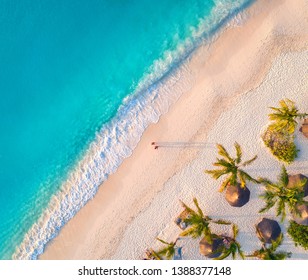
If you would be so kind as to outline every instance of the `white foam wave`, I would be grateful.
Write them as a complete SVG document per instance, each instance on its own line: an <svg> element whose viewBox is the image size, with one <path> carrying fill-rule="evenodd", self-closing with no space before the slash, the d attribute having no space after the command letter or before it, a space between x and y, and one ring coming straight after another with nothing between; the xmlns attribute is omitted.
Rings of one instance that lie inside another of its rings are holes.
<svg viewBox="0 0 308 280"><path fill-rule="evenodd" d="M192 37L180 43L175 51L167 51L162 59L157 60L153 65L149 74L145 75L134 94L126 99L113 120L104 126L96 136L95 140L90 146L84 158L79 162L74 170L70 173L69 178L63 185L60 191L53 196L47 208L37 223L35 223L26 235L22 243L16 250L13 256L14 259L36 259L44 250L45 245L57 235L62 227L95 195L100 185L107 179L108 175L113 174L125 158L129 157L139 141L144 131L149 125L158 121L160 116L166 113L171 105L186 91L193 85L193 76L185 62L181 62L202 40L207 39L214 33L221 23L230 17L235 9L240 7L248 1L217 0L211 16L204 19L192 33ZM171 66L179 65L170 71Z"/></svg>

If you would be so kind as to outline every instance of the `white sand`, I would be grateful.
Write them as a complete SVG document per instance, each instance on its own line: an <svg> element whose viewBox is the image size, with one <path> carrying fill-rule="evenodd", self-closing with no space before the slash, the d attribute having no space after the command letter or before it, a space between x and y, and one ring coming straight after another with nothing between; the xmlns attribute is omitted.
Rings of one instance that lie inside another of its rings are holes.
<svg viewBox="0 0 308 280"><path fill-rule="evenodd" d="M239 240L247 254L261 245L255 234L255 224L263 217L273 217L274 211L261 215L257 213L264 204L258 197L263 188L257 185L249 184L251 199L243 208L235 208L228 205L222 194L217 191L220 183L204 173L204 169L211 169L216 156L215 142L222 143L228 150L233 149L233 142L238 141L244 149L244 158L249 158L257 153L259 159L246 169L253 177L264 176L274 180L279 173L281 164L275 160L263 146L260 140L260 132L267 123L268 106L275 106L281 98L287 97L294 100L302 111L308 112L308 45L308 9L306 0L274 0L270 1L260 0L249 9L246 22L238 26L229 28L209 47L201 47L186 64L194 78L194 84L157 124L151 126L147 129L132 156L123 162L119 169L101 187L96 197L83 208L63 229L60 234L47 248L41 259L141 259L146 248L150 247L157 248L156 236L171 241L176 238L180 231L173 221L182 209L178 200L181 199L191 206L193 196L197 197L206 214L214 218L224 218L237 223L240 229ZM296 162L288 167L290 173L302 173L308 176L308 140L298 133L296 142L302 152ZM166 142L199 142L207 144L205 148L173 148L162 147L156 150L149 144L153 141ZM187 238L180 241L185 259L200 259L204 258L198 253L198 241ZM286 234L282 249L291 251L293 259L308 259L308 253L300 248L295 248L292 242ZM213 231L230 233L228 227L213 227ZM286 231L287 221L282 226L282 231Z"/></svg>
<svg viewBox="0 0 308 280"><path fill-rule="evenodd" d="M234 107L222 114L204 141L209 144L207 148L200 150L198 157L167 181L162 190L153 200L150 205L143 213L138 215L126 230L125 234L116 253L113 257L119 259L124 256L130 258L138 258L144 249L144 244L151 246L156 243L152 241L156 236L171 241L175 240L180 231L172 221L181 210L178 199L184 200L188 205L192 205L193 196L197 197L206 214L214 218L222 218L235 222L240 228L239 240L245 252L251 252L261 244L255 234L255 225L263 217L276 219L274 210L264 214L257 214L263 203L258 197L262 192L263 187L252 184L248 185L251 192L250 202L241 208L230 207L223 195L217 192L220 184L201 172L205 169L212 169L211 162L215 162L216 150L212 143L223 143L226 148L234 153L233 143L237 139L244 149L244 155L247 159L257 154L259 159L246 169L253 177L263 176L275 180L280 171L281 164L275 160L263 146L259 138L261 129L267 124L268 104L276 105L282 97L287 97L297 101L301 110L308 112L308 95L303 93L308 90L307 75L307 69L302 68L303 62L308 63L308 51L300 53L283 55L278 57L261 85L256 89L241 96ZM308 157L308 140L299 134L297 138L297 144L301 151L300 155L296 162L287 168L291 173L302 173L307 175ZM198 252L198 244L196 240L189 242L187 238L180 243L183 247L184 259L200 259ZM286 234L283 249L293 252L293 258L308 259L308 253L299 248L294 248L292 241ZM228 227L217 226L212 228L222 233L231 233ZM288 92L285 92L285 81L291 78L293 83L288 88ZM150 230L145 230L147 235L142 234L144 225L149 225L149 218L151 221ZM282 227L284 233L287 223L283 223ZM158 215L159 219L152 219ZM251 113L247 113L248 107ZM160 218L166 222L162 223Z"/></svg>

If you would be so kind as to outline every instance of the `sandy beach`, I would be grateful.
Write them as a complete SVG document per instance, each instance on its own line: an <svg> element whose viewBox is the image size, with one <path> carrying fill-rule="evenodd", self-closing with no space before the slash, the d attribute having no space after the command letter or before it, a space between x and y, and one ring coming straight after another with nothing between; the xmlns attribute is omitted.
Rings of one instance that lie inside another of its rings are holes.
<svg viewBox="0 0 308 280"><path fill-rule="evenodd" d="M197 197L202 209L211 217L231 220L238 225L240 230L239 239L243 250L248 253L259 248L261 244L255 234L255 225L263 216L276 219L274 210L264 214L258 213L264 202L258 197L263 191L263 186L248 183L251 194L250 202L241 208L231 207L226 201L223 194L218 192L219 183L203 173L205 169L211 169L216 157L216 143L220 143L233 152L233 144L236 140L243 147L245 160L258 154L258 160L246 169L253 177L266 177L275 180L279 173L281 165L265 148L260 138L261 131L268 123L269 106L277 106L280 99L287 98L294 100L302 112L308 112L308 32L308 3L304 0L259 0L228 25L224 31L209 45L205 44L200 47L185 61L183 66L193 79L189 88L159 121L147 128L132 155L123 162L116 172L103 183L95 197L62 229L60 233L46 248L40 259L142 259L145 251L148 247L158 248L160 244L154 238L159 237L168 241L173 241L181 231L173 221L182 210L179 198L191 206L193 197ZM298 132L296 142L301 151L297 160L287 168L290 173L302 173L308 177L308 140ZM198 252L198 240L183 238L179 242L183 247L183 259L204 259ZM285 239L281 249L291 251L293 259L308 259L308 253L299 247L295 247L292 240L285 234ZM230 233L228 228L218 226L212 228L218 232ZM162 144L156 151L150 143L154 141ZM288 223L287 218L281 226L284 234Z"/></svg>

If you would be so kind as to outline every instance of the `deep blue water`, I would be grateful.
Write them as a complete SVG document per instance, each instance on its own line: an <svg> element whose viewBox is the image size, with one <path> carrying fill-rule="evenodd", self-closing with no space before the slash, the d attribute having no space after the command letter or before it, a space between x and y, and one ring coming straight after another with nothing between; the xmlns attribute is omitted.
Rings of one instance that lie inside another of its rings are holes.
<svg viewBox="0 0 308 280"><path fill-rule="evenodd" d="M176 51L179 45L189 38L193 43L195 30L213 11L216 1L208 0L185 1L181 0L87 0L44 0L0 0L0 258L10 258L18 245L22 242L24 236L38 219L67 176L81 158L98 131L115 116L125 97L133 94L140 81L153 72L153 62L164 57L167 51ZM229 4L233 9L248 1L226 1L218 1ZM173 66L171 62L165 64L165 70L154 76L158 79Z"/></svg>

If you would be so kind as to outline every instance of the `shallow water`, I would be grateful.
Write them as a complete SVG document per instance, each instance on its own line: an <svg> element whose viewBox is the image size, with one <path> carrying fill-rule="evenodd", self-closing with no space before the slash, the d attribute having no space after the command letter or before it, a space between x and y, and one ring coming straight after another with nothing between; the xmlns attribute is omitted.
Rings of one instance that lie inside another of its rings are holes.
<svg viewBox="0 0 308 280"><path fill-rule="evenodd" d="M104 0L78 1L68 0L62 1L0 0L0 167L0 259L10 258L29 230L31 234L25 239L30 246L23 244L17 251L17 258L36 258L42 251L46 242L55 236L63 225L95 194L97 187L109 173L114 171L123 157L129 155L135 144L129 137L138 139L149 122L155 122L162 112L161 108L152 107L147 103L150 98L154 105L158 96L156 82L164 76L190 52L201 38L205 37L230 14L248 1L216 0L197 1L169 0L110 1ZM48 210L43 221L33 227L54 195L53 210ZM76 186L77 191L66 195L63 183ZM134 131L137 119L147 120ZM102 164L109 166L102 175L99 168ZM114 151L112 157L108 152ZM57 195L62 188L61 196Z"/></svg>

